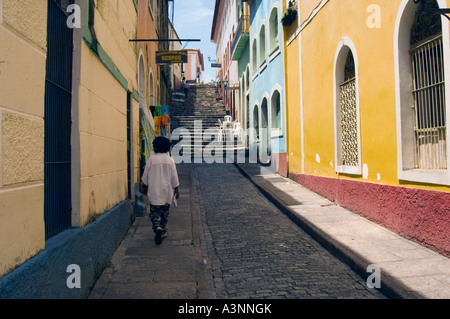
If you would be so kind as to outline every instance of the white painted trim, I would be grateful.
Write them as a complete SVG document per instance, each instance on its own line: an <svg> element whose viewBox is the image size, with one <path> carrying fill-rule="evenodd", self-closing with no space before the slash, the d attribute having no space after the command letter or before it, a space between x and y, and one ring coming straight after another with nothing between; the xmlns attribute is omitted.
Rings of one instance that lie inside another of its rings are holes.
<svg viewBox="0 0 450 319"><path fill-rule="evenodd" d="M161 89L160 79L158 79L157 82L156 100L155 103L156 105L160 105L160 101L161 97L160 95Z"/></svg>
<svg viewBox="0 0 450 319"><path fill-rule="evenodd" d="M139 51L137 63L138 83L138 90L139 96L141 93L141 75L142 77L140 65L142 59L143 67L143 80L142 87L144 91L142 95L144 98L145 100L146 96L146 92L147 88L146 81L146 62L144 56L143 50L141 48Z"/></svg>
<svg viewBox="0 0 450 319"><path fill-rule="evenodd" d="M255 108L256 108L258 113L258 117L257 122L259 127L260 119L260 114L259 103L258 101L254 101L251 108L250 116L249 140L249 144L254 144L256 143L254 133L256 132L255 127L255 120L254 116Z"/></svg>
<svg viewBox="0 0 450 319"><path fill-rule="evenodd" d="M340 42L337 48L334 61L333 88L334 118L334 129L335 137L334 135L335 149L335 171L338 173L361 175L362 156L361 151L361 141L360 118L360 106L359 83L359 66L356 48L352 40L347 37L343 37ZM337 79L338 73L338 67L344 67L338 62L343 61L345 64L345 57L342 57L343 52L342 52L345 47L349 48L353 55L355 65L356 87L357 130L358 140L358 166L339 165L340 161L338 153L340 146L338 143L338 138L339 134L338 128L340 124L338 122L338 110L340 105L339 92L338 88L340 84Z"/></svg>
<svg viewBox="0 0 450 319"><path fill-rule="evenodd" d="M283 131L284 127L283 118L284 114L283 109L284 106L282 97L284 92L283 88L277 83L273 86L270 96L269 104L270 104L270 118L269 124L271 138L277 138L283 136ZM280 100L280 107L281 127L273 130L272 126L272 100L273 96L276 91L278 91Z"/></svg>
<svg viewBox="0 0 450 319"><path fill-rule="evenodd" d="M143 51L141 48L139 51L137 63L138 81L139 106L139 107L143 109L144 112L147 116L153 128L154 128L153 118L148 106L146 102L147 98L147 90L148 88L146 78L147 80L146 73L147 68L146 65L146 61L144 57ZM143 82L142 86L144 90L143 94L141 96L141 72L140 63L142 59L143 67Z"/></svg>
<svg viewBox="0 0 450 319"><path fill-rule="evenodd" d="M250 93L250 88L251 84L250 77L250 64L251 60L247 65L245 73L245 79L246 95ZM248 86L246 81L246 79L247 81L247 76L249 80Z"/></svg>
<svg viewBox="0 0 450 319"><path fill-rule="evenodd" d="M280 54L281 54L281 51L279 45L271 54L270 52L269 59L269 63L274 59Z"/></svg>
<svg viewBox="0 0 450 319"><path fill-rule="evenodd" d="M259 124L260 146L260 151L262 152L263 133L262 118L263 112L262 108L264 100L265 99L266 99L267 111L267 131L266 133L268 153L272 152L271 151L271 100L269 94L265 91L262 95L260 104L259 109Z"/></svg>
<svg viewBox="0 0 450 319"><path fill-rule="evenodd" d="M246 128L244 127L245 119L245 115L242 113L245 112L244 101L245 87L244 89L245 76L245 72L243 72L241 77L238 76L239 87L238 94L239 105L238 112L238 116L237 121L241 124L241 128Z"/></svg>
<svg viewBox="0 0 450 319"><path fill-rule="evenodd" d="M258 33L259 45L257 48L258 54L258 65L261 71L266 63L267 63L268 56L267 43L267 32L266 21L264 20L263 19ZM264 61L261 61L261 32L264 28Z"/></svg>
<svg viewBox="0 0 450 319"><path fill-rule="evenodd" d="M301 134L301 160L302 174L305 174L305 155L304 134L304 113L303 92L303 81L302 60L302 38L301 40L302 35L300 33L299 38L299 75L300 97L300 112Z"/></svg>
<svg viewBox="0 0 450 319"><path fill-rule="evenodd" d="M270 97L268 93L266 92L264 92L261 97L260 105L262 105L262 101L265 99L267 99L267 101L271 100L270 99ZM269 106L269 102L268 101L268 106Z"/></svg>
<svg viewBox="0 0 450 319"><path fill-rule="evenodd" d="M259 66L259 72L260 74L264 71L267 66L267 59L263 64Z"/></svg>
<svg viewBox="0 0 450 319"><path fill-rule="evenodd" d="M155 99L155 91L154 82L155 84L152 68L151 64L149 67L148 80L148 92L149 102L149 106L155 105L154 101ZM149 80L151 79L152 81Z"/></svg>
<svg viewBox="0 0 450 319"><path fill-rule="evenodd" d="M150 2L154 0L149 0L148 4L148 8L150 13L150 15L153 21L154 19L155 21L154 14L154 8L153 8L155 4L154 2L152 7L150 4Z"/></svg>
<svg viewBox="0 0 450 319"><path fill-rule="evenodd" d="M299 26L294 34L286 41L286 45L288 46L302 31L315 17L323 8L328 2L330 0L322 0L320 4L316 7L307 19L307 20L300 25ZM298 19L300 24L300 9L299 7L298 12L299 17Z"/></svg>
<svg viewBox="0 0 450 319"><path fill-rule="evenodd" d="M445 185L450 185L450 148L448 143L450 136L449 130L450 126L450 121L449 117L450 113L450 54L449 31L449 23L447 18L442 17L442 34L444 55L445 91L446 95L445 99L446 107L447 121L446 125L447 129L446 135L447 147L447 170L430 170L404 169L404 152L408 150L403 150L404 139L402 125L402 111L405 110L405 96L403 99L401 94L407 90L411 91L411 87L405 87L404 81L402 82L402 76L406 71L400 72L406 68L401 64L402 60L400 56L406 49L401 50L401 34L410 34L410 29L412 25L412 18L405 21L405 15L414 13L416 5L411 0L402 0L399 8L395 25L394 38L395 87L396 107L397 143L397 169L398 179L407 181ZM446 8L447 5L445 0L437 0L438 4L440 8ZM403 45L409 47L409 37Z"/></svg>
<svg viewBox="0 0 450 319"><path fill-rule="evenodd" d="M272 51L271 46L271 18L272 14L275 9L277 10L277 14L278 42L278 50L282 44L282 40L281 36L282 32L281 33L282 28L280 11L280 5L278 2L274 2L271 6L269 10L268 22L269 36L269 51L268 49L269 56L269 60L271 60L271 57L276 50L276 48L275 47Z"/></svg>
<svg viewBox="0 0 450 319"><path fill-rule="evenodd" d="M257 35L255 35L251 43L250 53L250 62L252 73L252 81L253 81L258 73L259 68L258 67L258 51L259 53L258 46L259 48L258 42L259 34ZM255 43L256 41L256 57L254 56L253 47ZM254 59L256 59L256 63L255 64Z"/></svg>

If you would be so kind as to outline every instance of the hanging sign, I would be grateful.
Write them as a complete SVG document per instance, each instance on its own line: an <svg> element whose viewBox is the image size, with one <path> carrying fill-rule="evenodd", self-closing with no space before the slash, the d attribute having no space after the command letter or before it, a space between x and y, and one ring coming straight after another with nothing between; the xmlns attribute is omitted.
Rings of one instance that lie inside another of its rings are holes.
<svg viewBox="0 0 450 319"><path fill-rule="evenodd" d="M166 64L187 63L188 61L188 52L186 51L157 51L156 54L156 63L159 64Z"/></svg>

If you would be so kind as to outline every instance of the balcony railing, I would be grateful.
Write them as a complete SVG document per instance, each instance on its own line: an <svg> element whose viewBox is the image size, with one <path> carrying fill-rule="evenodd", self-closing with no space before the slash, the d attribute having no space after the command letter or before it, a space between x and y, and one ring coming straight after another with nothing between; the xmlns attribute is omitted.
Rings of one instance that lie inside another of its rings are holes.
<svg viewBox="0 0 450 319"><path fill-rule="evenodd" d="M237 27L235 35L231 45L232 59L237 61L240 57L242 53L242 51L248 41L249 37L249 16L247 15L242 15L239 21L238 27Z"/></svg>

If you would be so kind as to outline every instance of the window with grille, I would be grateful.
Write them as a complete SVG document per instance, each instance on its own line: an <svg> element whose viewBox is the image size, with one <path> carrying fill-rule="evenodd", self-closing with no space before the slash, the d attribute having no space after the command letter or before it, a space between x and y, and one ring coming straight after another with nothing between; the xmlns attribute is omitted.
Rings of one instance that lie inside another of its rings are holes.
<svg viewBox="0 0 450 319"><path fill-rule="evenodd" d="M337 173L360 175L362 170L361 164L362 160L361 155L361 143L359 101L359 93L358 60L355 46L351 39L347 37L343 37L340 42L335 55L334 86L334 117L335 139L335 169Z"/></svg>
<svg viewBox="0 0 450 319"><path fill-rule="evenodd" d="M359 166L358 128L358 123L356 87L355 66L353 56L351 51L349 51L347 57L344 70L344 81L340 85L340 131L341 153L341 165L348 166Z"/></svg>
<svg viewBox="0 0 450 319"><path fill-rule="evenodd" d="M447 169L447 163L445 88L442 31L441 20L439 16L425 15L417 18L413 26L411 33L411 56L414 111L414 139L415 137L414 149L415 159L414 164L416 169ZM430 7L437 6L436 1L429 1Z"/></svg>
<svg viewBox="0 0 450 319"><path fill-rule="evenodd" d="M449 155L450 151L447 145L449 120L447 116L450 107L449 102L450 83L447 81L450 70L445 66L449 64L450 48L448 44L450 23L444 16L437 14L417 14L418 4L414 1L403 1L398 11L394 36L394 50L396 97L397 165L398 180L440 185L450 185ZM424 0L420 3L427 9L445 8L444 1Z"/></svg>

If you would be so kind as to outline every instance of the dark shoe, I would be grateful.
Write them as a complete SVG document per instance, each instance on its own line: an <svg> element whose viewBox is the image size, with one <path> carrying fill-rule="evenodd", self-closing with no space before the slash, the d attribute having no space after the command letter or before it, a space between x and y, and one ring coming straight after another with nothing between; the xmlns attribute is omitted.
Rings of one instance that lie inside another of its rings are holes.
<svg viewBox="0 0 450 319"><path fill-rule="evenodd" d="M160 227L158 227L156 231L155 242L158 245L160 245L162 242L163 229Z"/></svg>

